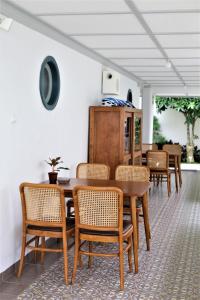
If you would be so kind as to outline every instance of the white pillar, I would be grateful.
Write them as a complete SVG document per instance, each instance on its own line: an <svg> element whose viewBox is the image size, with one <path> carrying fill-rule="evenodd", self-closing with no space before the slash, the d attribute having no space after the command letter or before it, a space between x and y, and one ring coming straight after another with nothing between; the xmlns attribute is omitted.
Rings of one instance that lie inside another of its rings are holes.
<svg viewBox="0 0 200 300"><path fill-rule="evenodd" d="M142 100L143 118L143 132L142 130L143 139L142 137L143 143L152 143L153 141L153 108L154 110L153 103L152 90L150 85L146 86L144 86L142 92Z"/></svg>

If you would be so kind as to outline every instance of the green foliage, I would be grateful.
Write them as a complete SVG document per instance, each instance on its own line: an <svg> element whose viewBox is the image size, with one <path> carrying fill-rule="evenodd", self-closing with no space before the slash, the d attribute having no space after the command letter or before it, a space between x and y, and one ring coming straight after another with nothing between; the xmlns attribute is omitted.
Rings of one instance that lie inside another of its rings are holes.
<svg viewBox="0 0 200 300"><path fill-rule="evenodd" d="M58 171L58 168L56 171L55 167L60 164L64 162L62 160L61 162L61 157L58 157L54 158L49 158L49 161L45 160L46 163L52 167L52 172Z"/></svg>
<svg viewBox="0 0 200 300"><path fill-rule="evenodd" d="M194 139L198 139L198 136L194 133L195 128L195 124L198 118L200 118L200 97L165 97L157 96L155 101L156 103L157 111L160 113L165 110L169 108L174 109L179 112L183 114L185 118L185 122L187 130L187 145L194 147ZM191 158L190 158L192 162L195 159ZM189 153L188 155L188 163L189 161Z"/></svg>
<svg viewBox="0 0 200 300"><path fill-rule="evenodd" d="M155 116L154 115L153 122L153 143L164 144L168 141L166 139L161 133L160 124L158 118Z"/></svg>

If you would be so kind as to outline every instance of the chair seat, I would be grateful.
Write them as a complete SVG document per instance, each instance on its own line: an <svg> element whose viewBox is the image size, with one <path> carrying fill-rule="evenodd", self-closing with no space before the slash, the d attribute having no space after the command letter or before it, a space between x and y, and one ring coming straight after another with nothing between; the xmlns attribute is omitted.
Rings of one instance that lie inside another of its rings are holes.
<svg viewBox="0 0 200 300"><path fill-rule="evenodd" d="M102 231L92 230L84 229L80 229L80 233L85 234L92 235L109 236L118 236L118 232L112 231ZM123 220L123 234L125 234L128 230L132 228L132 226L131 221L127 220Z"/></svg>
<svg viewBox="0 0 200 300"><path fill-rule="evenodd" d="M28 224L27 229L35 230L46 231L61 232L62 230L62 228L60 227L48 227L33 225L29 225ZM66 218L66 221L67 231L71 229L75 226L75 219L73 218Z"/></svg>

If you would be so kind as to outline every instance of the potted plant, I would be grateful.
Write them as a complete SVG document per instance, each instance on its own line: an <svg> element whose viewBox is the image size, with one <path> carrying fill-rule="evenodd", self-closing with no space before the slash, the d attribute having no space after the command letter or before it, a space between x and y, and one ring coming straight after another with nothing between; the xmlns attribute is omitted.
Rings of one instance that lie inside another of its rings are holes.
<svg viewBox="0 0 200 300"><path fill-rule="evenodd" d="M45 162L52 167L52 168L51 172L48 173L49 177L49 183L52 184L56 184L57 182L57 177L59 169L60 168L56 168L56 166L64 162L62 160L61 162L61 157L58 157L54 158L49 158L48 162L47 159Z"/></svg>

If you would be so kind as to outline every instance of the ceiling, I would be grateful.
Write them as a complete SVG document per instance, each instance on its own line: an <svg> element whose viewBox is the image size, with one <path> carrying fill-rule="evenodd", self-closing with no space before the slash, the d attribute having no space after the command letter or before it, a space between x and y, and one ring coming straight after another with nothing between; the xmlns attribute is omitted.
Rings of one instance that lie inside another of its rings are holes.
<svg viewBox="0 0 200 300"><path fill-rule="evenodd" d="M67 37L88 49L99 57L103 57L108 61L140 82L154 86L200 86L200 0L91 0L62 0L11 0L6 2L14 4L17 7L45 23L52 28L60 32ZM166 67L168 60L172 68Z"/></svg>

